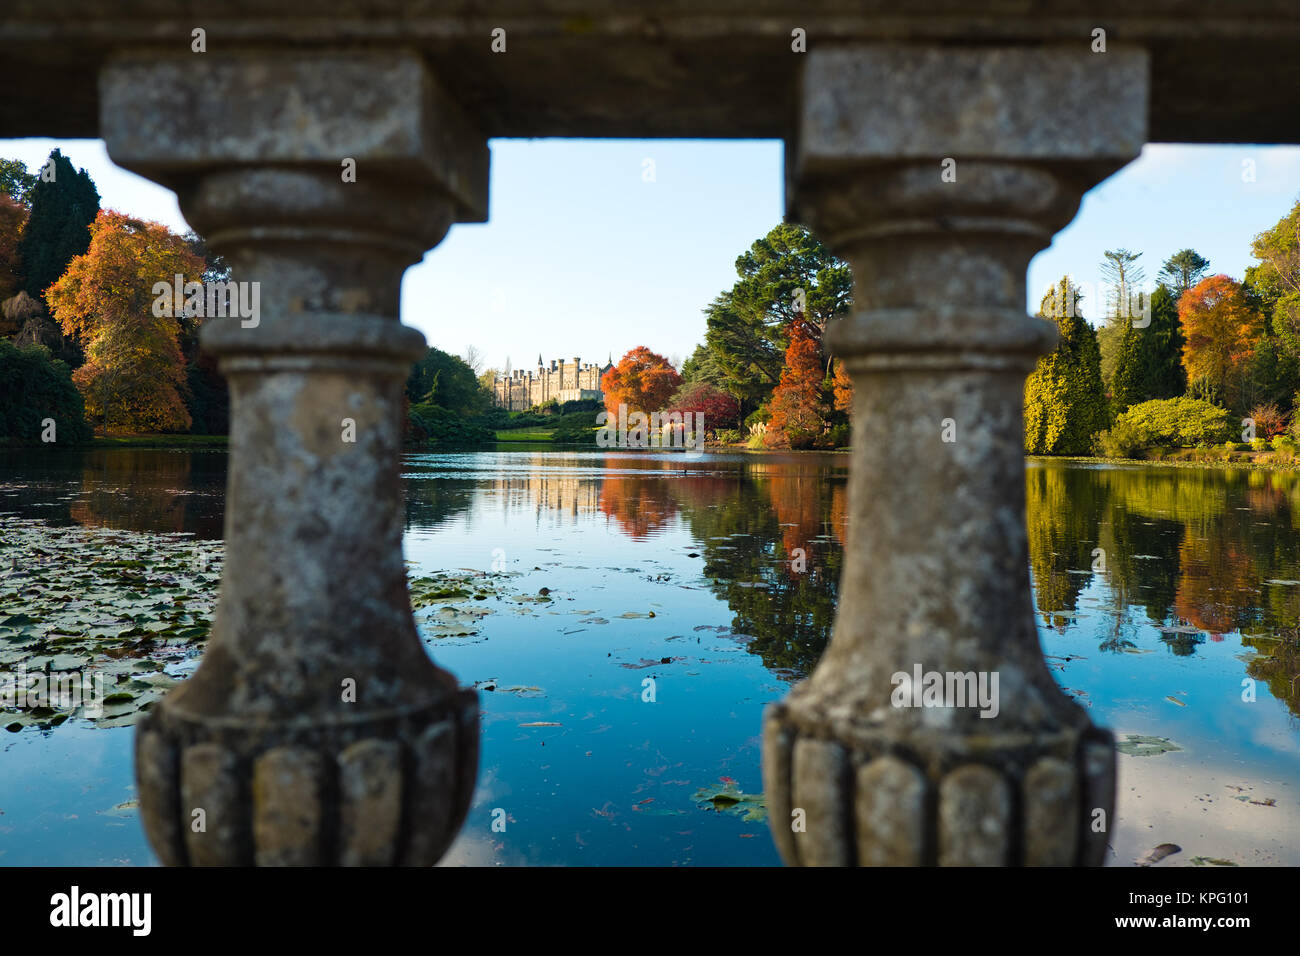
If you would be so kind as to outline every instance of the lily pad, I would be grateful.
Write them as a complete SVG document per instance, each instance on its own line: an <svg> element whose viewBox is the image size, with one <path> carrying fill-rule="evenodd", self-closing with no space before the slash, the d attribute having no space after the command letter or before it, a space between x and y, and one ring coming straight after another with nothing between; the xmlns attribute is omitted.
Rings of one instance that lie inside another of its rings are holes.
<svg viewBox="0 0 1300 956"><path fill-rule="evenodd" d="M1168 738L1153 736L1126 734L1124 740L1116 744L1116 748L1119 752L1127 755L1142 757L1159 755L1163 753L1181 751L1181 747Z"/></svg>
<svg viewBox="0 0 1300 956"><path fill-rule="evenodd" d="M690 799L703 809L740 816L747 822L761 822L767 819L767 811L764 794L745 794L733 780L721 781L721 786L701 787Z"/></svg>

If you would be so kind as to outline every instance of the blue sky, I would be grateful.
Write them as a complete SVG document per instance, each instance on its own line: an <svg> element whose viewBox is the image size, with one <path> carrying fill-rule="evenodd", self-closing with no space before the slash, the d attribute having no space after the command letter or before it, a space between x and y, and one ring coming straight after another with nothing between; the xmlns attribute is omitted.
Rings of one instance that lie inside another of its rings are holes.
<svg viewBox="0 0 1300 956"><path fill-rule="evenodd" d="M704 337L703 307L735 281L734 259L783 216L783 146L775 141L493 140L489 223L454 226L447 238L405 274L402 296L403 320L423 331L431 344L458 355L475 345L491 367L532 367L539 356L603 361L642 344L671 357L685 358ZM1274 225L1300 197L1300 148L1293 147L1149 145L1140 158L1087 194L1076 220L1030 263L1028 308L1034 308L1051 281L1068 272L1088 288L1100 287L1099 265L1105 249L1121 247L1142 252L1148 280L1153 281L1165 257L1189 245L1211 261L1211 270L1239 278L1254 261L1248 252L1252 236ZM173 193L112 165L100 140L0 140L0 156L20 159L35 170L55 146L93 177L105 205L182 230L185 226ZM1084 314L1093 319L1099 311L1094 298L1083 301ZM1254 182L1242 181L1245 160L1254 162Z"/></svg>

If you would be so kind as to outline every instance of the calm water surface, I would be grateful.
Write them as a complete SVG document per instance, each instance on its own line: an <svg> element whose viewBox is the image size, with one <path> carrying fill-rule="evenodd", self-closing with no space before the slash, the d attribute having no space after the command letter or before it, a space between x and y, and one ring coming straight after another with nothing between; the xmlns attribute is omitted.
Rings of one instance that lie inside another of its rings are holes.
<svg viewBox="0 0 1300 956"><path fill-rule="evenodd" d="M747 794L761 791L759 734L762 708L810 670L829 638L845 533L847 457L831 455L649 454L566 451L543 447L405 458L406 557L418 575L457 568L510 571L510 589L529 595L548 587L550 603L485 602L491 612L473 637L437 637L422 623L426 647L464 683L478 686L483 709L481 766L474 806L446 862L475 864L774 865L778 860L764 823L714 811L693 799L702 789L734 784ZM1031 463L1026 472L1031 569L1044 651L1061 685L1117 733L1166 737L1181 749L1150 757L1120 755L1120 800L1112 832L1113 864L1128 865L1148 846L1175 841L1184 851L1160 865L1186 865L1196 856L1267 865L1300 862L1300 698L1294 658L1278 660L1276 638L1300 622L1300 477L1241 471L1094 467ZM131 729L96 729L75 719L58 728L0 735L0 864L152 864L132 800ZM221 537L224 452L123 450L76 453L0 452L0 532L6 515L111 528ZM491 827L497 808L506 811L506 832ZM653 678L656 700L643 702L644 679ZM796 548L805 555L806 571L791 569Z"/></svg>

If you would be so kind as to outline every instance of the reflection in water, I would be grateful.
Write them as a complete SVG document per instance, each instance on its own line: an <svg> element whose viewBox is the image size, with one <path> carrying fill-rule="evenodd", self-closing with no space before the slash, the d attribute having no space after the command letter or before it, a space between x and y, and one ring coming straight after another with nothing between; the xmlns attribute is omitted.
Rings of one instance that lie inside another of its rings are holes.
<svg viewBox="0 0 1300 956"><path fill-rule="evenodd" d="M752 792L760 786L757 734L763 705L786 692L781 682L809 673L829 641L847 531L847 457L828 454L671 454L512 448L496 452L409 455L403 461L406 554L420 574L461 567L487 571L501 553L514 588L550 596L543 603L493 605L480 636L427 638L435 656L466 682L499 688L484 696L483 775L474 813L490 812L493 780L524 813L544 807L548 824L519 837L460 849L496 863L776 863L766 831L737 831L733 820L700 815L689 794L726 776ZM1235 470L1087 466L1033 461L1026 469L1029 566L1044 651L1061 686L1115 732L1170 737L1183 749L1161 757L1122 758L1115 863L1131 861L1130 844L1151 838L1199 842L1187 851L1249 863L1299 859L1282 848L1300 845L1295 802L1300 704L1300 475ZM116 528L220 535L224 453L103 450L56 454L0 451L0 532L5 513ZM41 819L36 805L23 817L3 785L12 752L0 751L0 797L9 821ZM91 788L74 811L89 816L126 798ZM1237 802L1229 785L1278 800L1276 806ZM1164 830L1156 805L1176 810L1189 829ZM659 680L660 702L652 708L640 698L645 677ZM124 745L112 779L129 788L129 752ZM1219 816L1225 803L1236 813L1273 815L1266 820ZM1257 680L1254 702L1245 705L1241 681ZM32 842L26 860L45 859ZM535 740L537 721L553 736ZM88 755L105 745L88 736ZM134 830L131 853L145 852ZM64 733L49 748L79 739Z"/></svg>
<svg viewBox="0 0 1300 956"><path fill-rule="evenodd" d="M1083 591L1100 582L1108 596L1100 650L1117 653L1134 648L1132 610L1161 630L1163 644L1176 656L1191 657L1205 641L1222 642L1226 635L1238 634L1246 645L1264 650L1300 621L1300 563L1297 559L1297 525L1300 484L1297 474L1218 469L1146 468L1084 468L1034 462L1027 471L1029 544L1036 603L1043 625L1063 632L1076 619ZM1271 688L1299 715L1300 701L1295 690L1279 683ZM1098 570L1095 548L1099 548L1104 570Z"/></svg>
<svg viewBox="0 0 1300 956"><path fill-rule="evenodd" d="M227 453L218 450L102 449L0 450L0 511L17 513L25 517L42 518L55 523L159 533L188 531L205 540L221 539Z"/></svg>
<svg viewBox="0 0 1300 956"><path fill-rule="evenodd" d="M732 630L754 637L747 649L761 657L765 665L785 676L800 677L810 672L829 640L842 562L845 513L846 475L838 463L801 462L796 460L752 462L736 480L692 487L683 494L682 508L706 558L705 574L713 579L712 589L733 611Z"/></svg>

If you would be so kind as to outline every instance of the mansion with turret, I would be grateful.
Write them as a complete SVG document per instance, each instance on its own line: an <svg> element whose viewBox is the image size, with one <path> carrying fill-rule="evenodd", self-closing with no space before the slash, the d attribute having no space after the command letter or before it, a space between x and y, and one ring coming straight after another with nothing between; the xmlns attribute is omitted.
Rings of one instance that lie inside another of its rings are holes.
<svg viewBox="0 0 1300 956"><path fill-rule="evenodd" d="M492 388L494 405L512 411L520 411L555 400L559 403L581 400L602 400L601 377L613 365L611 360L603 368L593 363L583 366L578 356L570 362L552 360L547 367L539 354L538 365L535 371L516 370L504 378L496 376Z"/></svg>

